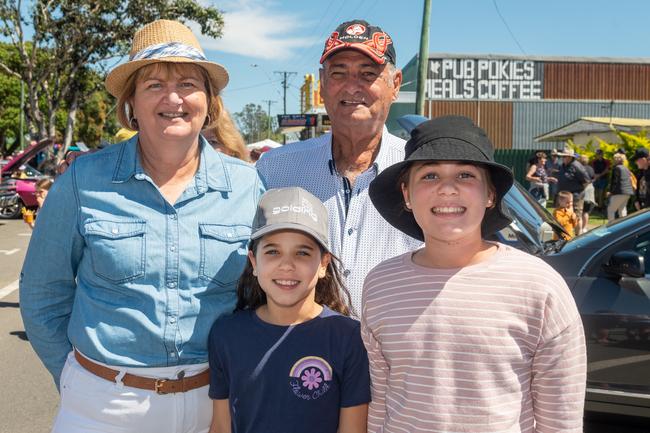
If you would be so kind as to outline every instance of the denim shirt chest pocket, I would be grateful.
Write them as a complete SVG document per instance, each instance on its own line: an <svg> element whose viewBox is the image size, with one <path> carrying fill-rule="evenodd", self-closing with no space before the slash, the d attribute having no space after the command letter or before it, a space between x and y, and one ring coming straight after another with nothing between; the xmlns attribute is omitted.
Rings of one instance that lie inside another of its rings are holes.
<svg viewBox="0 0 650 433"><path fill-rule="evenodd" d="M247 244L251 234L251 227L244 225L223 225L199 223L201 252L200 267L200 278L222 287L232 286L238 280L244 268L247 258Z"/></svg>
<svg viewBox="0 0 650 433"><path fill-rule="evenodd" d="M99 277L114 283L121 283L142 277L145 273L145 245L146 223L141 220L102 220L95 219L87 221L84 225L85 240L90 251L93 270Z"/></svg>

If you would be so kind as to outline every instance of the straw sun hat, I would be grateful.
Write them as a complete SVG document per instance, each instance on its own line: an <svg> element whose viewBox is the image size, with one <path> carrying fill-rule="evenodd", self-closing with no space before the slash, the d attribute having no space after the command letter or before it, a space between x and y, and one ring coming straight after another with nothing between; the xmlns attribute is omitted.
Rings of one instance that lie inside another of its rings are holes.
<svg viewBox="0 0 650 433"><path fill-rule="evenodd" d="M106 78L105 84L108 92L118 98L128 78L137 70L145 65L162 62L181 63L191 63L202 67L207 73L217 94L227 85L229 78L226 69L222 66L216 63L208 61L197 39L189 28L177 21L165 20L157 20L145 26L135 33L128 61L114 68Z"/></svg>

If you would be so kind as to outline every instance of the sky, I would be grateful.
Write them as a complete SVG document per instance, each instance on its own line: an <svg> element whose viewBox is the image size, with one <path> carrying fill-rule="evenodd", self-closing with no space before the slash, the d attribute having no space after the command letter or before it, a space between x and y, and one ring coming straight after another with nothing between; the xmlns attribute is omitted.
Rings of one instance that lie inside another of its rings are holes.
<svg viewBox="0 0 650 433"><path fill-rule="evenodd" d="M397 54L397 66L401 68L418 53L423 9L423 0L343 0L321 1L291 0L203 0L224 12L225 24L223 37L219 39L199 37L208 59L226 66L231 80L222 95L230 113L238 112L248 103L260 104L267 111L267 100L272 100L271 115L281 114L283 110L282 75L275 72L285 71L297 73L288 77L287 113L299 113L300 88L306 73L318 74L319 61L325 41L338 24L351 19L360 18L380 27L392 37ZM644 21L650 14L650 1L646 0L432 0L428 52L464 54L500 54L540 56L554 56L650 58L650 27Z"/></svg>

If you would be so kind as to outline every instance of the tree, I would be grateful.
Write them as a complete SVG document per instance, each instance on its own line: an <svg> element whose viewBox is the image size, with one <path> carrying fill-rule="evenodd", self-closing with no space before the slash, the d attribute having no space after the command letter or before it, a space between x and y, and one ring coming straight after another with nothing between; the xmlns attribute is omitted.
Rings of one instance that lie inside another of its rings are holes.
<svg viewBox="0 0 650 433"><path fill-rule="evenodd" d="M104 75L111 59L119 58L127 53L133 34L144 24L160 18L175 19L181 21L193 21L199 24L203 34L213 37L220 37L223 26L222 12L215 8L202 6L199 0L118 0L112 1L78 0L34 0L26 7L21 0L1 0L0 5L0 33L17 50L19 59L17 64L0 60L0 71L25 82L26 94L26 121L32 138L41 139L46 137L55 138L57 131L57 114L62 108L67 114L64 129L65 144L59 153L61 157L71 142L78 112L89 96L101 87L101 83L87 78L94 72ZM26 40L26 33L32 32L31 40Z"/></svg>
<svg viewBox="0 0 650 433"><path fill-rule="evenodd" d="M260 106L249 102L241 111L234 114L234 117L241 132L246 142L251 143L259 141L269 138L279 142L283 139L275 127L275 123ZM269 125L270 127L270 137L269 134Z"/></svg>

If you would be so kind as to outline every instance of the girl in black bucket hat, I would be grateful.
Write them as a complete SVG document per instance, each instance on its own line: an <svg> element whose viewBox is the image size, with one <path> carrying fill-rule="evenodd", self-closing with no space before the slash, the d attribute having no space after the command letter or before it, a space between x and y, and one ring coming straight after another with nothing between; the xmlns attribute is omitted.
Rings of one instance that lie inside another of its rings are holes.
<svg viewBox="0 0 650 433"><path fill-rule="evenodd" d="M372 400L369 407L369 432L407 430L412 433L438 431L512 431L528 433L546 431L581 432L586 374L586 358L582 323L572 296L561 276L538 258L503 244L484 240L510 223L501 206L501 201L513 182L512 171L494 161L492 144L483 130L464 117L449 116L428 121L418 126L407 143L405 160L383 171L370 185L370 198L382 216L397 229L426 242L423 248L387 260L372 270L365 279L361 330L370 361Z"/></svg>

